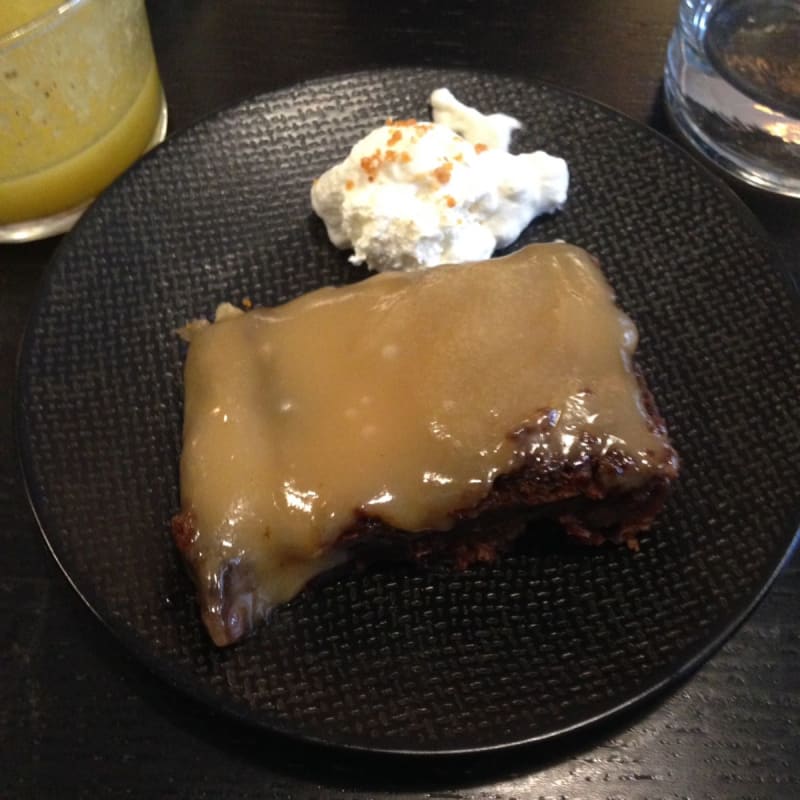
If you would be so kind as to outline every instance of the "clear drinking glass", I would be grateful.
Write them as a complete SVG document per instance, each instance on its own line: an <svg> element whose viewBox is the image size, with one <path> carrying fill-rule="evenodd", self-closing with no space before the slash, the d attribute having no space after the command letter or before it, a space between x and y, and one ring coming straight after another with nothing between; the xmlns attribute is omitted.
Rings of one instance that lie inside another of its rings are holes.
<svg viewBox="0 0 800 800"><path fill-rule="evenodd" d="M664 84L668 111L677 129L705 155L729 173L757 187L790 196L800 197L800 0L682 0L679 20L669 45Z"/></svg>
<svg viewBox="0 0 800 800"><path fill-rule="evenodd" d="M152 47L144 0L0 0L0 242L25 241L60 233L70 228L93 198L150 147L163 140L166 130L166 105Z"/></svg>

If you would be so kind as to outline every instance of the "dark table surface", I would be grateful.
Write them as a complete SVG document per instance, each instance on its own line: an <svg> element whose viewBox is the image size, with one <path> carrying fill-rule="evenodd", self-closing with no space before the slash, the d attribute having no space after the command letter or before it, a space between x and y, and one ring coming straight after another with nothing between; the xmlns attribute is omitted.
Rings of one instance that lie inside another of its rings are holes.
<svg viewBox="0 0 800 800"><path fill-rule="evenodd" d="M660 700L584 734L543 747L483 758L414 763L355 758L293 744L214 717L153 678L112 639L78 599L46 551L25 498L14 452L11 415L16 348L38 283L58 240L0 248L0 632L0 797L187 797L364 798L381 796L471 798L798 798L800 789L800 560L791 562L760 607L727 644L693 676ZM153 0L149 5L154 40L170 108L170 130L180 131L211 111L250 95L319 75L387 65L469 66L544 80L591 97L669 135L661 98L661 74L666 46L677 11L677 0L478 0L377 3L360 0ZM800 204L737 189L800 277Z"/></svg>

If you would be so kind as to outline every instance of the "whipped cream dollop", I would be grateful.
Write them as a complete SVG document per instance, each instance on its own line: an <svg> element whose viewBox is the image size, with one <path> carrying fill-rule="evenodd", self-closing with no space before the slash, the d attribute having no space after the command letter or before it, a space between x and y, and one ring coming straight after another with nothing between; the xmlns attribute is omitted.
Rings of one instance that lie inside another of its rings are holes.
<svg viewBox="0 0 800 800"><path fill-rule="evenodd" d="M486 115L459 102L448 89L436 89L430 98L434 121L389 120L357 143L344 161L328 170L314 183L311 192L312 208L323 220L332 243L341 249L352 249L351 263L366 264L373 270L409 269L487 259L495 249L511 245L534 217L558 210L566 201L569 179L567 163L542 151L513 155L508 152L512 132L522 126L519 121L505 114Z"/></svg>

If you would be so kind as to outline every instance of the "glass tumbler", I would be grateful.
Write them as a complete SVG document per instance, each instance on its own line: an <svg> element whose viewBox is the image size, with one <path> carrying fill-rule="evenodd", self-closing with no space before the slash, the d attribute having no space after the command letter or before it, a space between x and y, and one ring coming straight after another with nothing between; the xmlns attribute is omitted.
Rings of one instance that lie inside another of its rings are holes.
<svg viewBox="0 0 800 800"><path fill-rule="evenodd" d="M166 105L152 47L144 0L0 0L0 242L33 240L68 230L95 196L147 150L165 137L167 116Z"/></svg>
<svg viewBox="0 0 800 800"><path fill-rule="evenodd" d="M788 196L800 197L800 0L682 0L678 22L669 45L664 84L667 108L675 126L684 137L721 168L752 185Z"/></svg>

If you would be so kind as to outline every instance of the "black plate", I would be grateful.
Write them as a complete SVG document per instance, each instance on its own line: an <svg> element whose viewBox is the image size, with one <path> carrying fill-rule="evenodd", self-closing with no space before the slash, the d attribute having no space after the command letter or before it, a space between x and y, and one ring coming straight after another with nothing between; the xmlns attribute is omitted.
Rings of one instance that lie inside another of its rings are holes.
<svg viewBox="0 0 800 800"><path fill-rule="evenodd" d="M105 193L59 250L30 320L21 353L17 401L18 434L31 502L55 557L90 608L149 666L178 688L241 719L300 738L371 751L454 752L546 739L596 721L655 693L704 660L752 609L787 556L797 524L800 373L793 297L772 262L768 244L748 213L726 188L660 136L584 99L516 79L420 69L364 74L315 82L245 102L170 140ZM167 522L178 507L182 346L173 331L188 320L211 312L220 300L276 304L320 285L363 278L329 243L307 200L311 179L345 154L356 139L390 115L427 117L426 98L440 84L484 110L502 110L525 121L514 148L542 148L568 159L573 181L565 210L528 228L519 243L563 238L595 253L641 332L641 361L683 457L683 474L666 512L639 551L571 548L557 535L534 540L495 564L460 572L385 566L311 589L282 609L252 638L228 651L213 648L199 622L191 590L170 540Z"/></svg>

